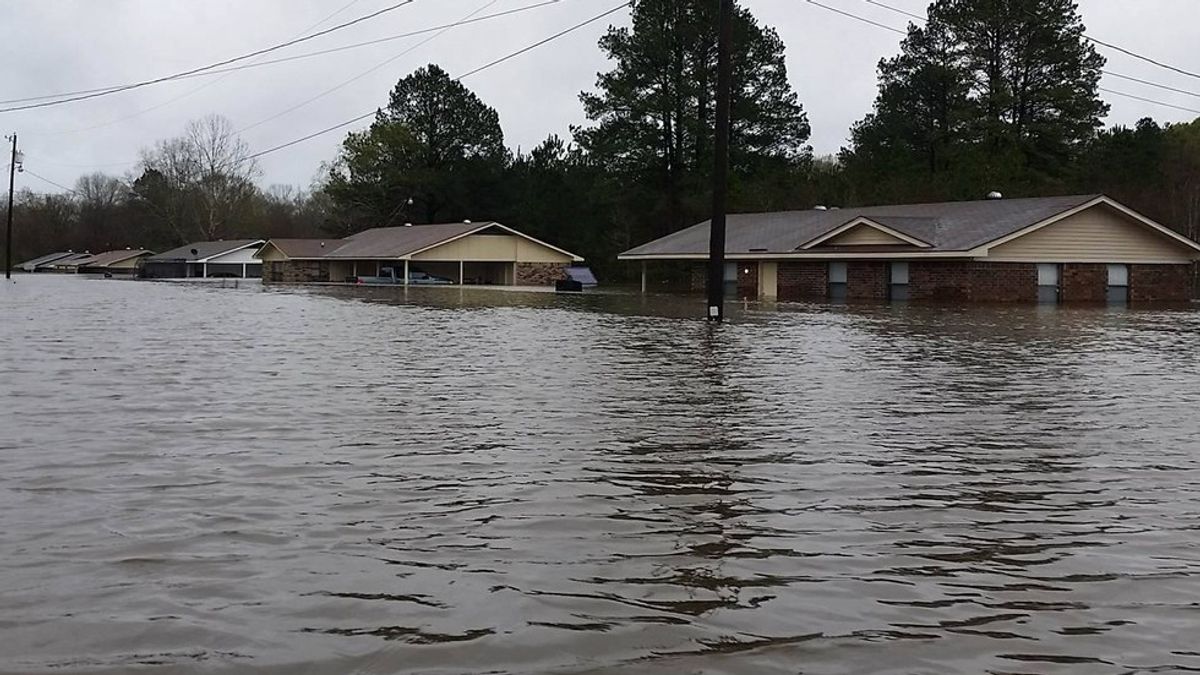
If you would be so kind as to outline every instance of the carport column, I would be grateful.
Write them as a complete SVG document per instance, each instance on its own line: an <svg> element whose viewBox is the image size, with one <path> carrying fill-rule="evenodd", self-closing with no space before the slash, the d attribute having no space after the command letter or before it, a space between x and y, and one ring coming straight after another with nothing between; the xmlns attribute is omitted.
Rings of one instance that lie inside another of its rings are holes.
<svg viewBox="0 0 1200 675"><path fill-rule="evenodd" d="M202 270L202 275L203 279L208 277L207 262L206 262L201 265L203 265Z"/></svg>
<svg viewBox="0 0 1200 675"><path fill-rule="evenodd" d="M404 263L404 268L403 272L404 274L404 278L403 285L408 287L409 283L409 260L405 258Z"/></svg>
<svg viewBox="0 0 1200 675"><path fill-rule="evenodd" d="M641 293L644 294L647 292L647 261L642 261L641 266Z"/></svg>
<svg viewBox="0 0 1200 675"><path fill-rule="evenodd" d="M247 278L247 263L243 263L242 266L242 278Z"/></svg>
<svg viewBox="0 0 1200 675"><path fill-rule="evenodd" d="M464 263L461 259L459 262L459 280L458 282L460 286L464 284Z"/></svg>

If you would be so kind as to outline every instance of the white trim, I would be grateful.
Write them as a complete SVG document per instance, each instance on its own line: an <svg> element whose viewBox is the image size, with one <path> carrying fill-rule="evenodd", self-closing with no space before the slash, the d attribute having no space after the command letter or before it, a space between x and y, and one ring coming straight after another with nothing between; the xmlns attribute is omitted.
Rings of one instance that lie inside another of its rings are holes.
<svg viewBox="0 0 1200 675"><path fill-rule="evenodd" d="M932 248L932 245L919 239L912 237L864 216L860 216L801 245L797 250L808 250L859 226L867 226L919 248Z"/></svg>
<svg viewBox="0 0 1200 675"><path fill-rule="evenodd" d="M976 248L963 251L928 251L924 250L889 252L840 252L748 253L734 253L725 255L727 260L753 260L762 261L803 260L846 260L867 259L890 260L913 260L950 258L963 259L978 258L986 254L986 249ZM639 254L618 256L618 260L627 261L650 260L708 260L708 253L689 253L687 254Z"/></svg>
<svg viewBox="0 0 1200 675"><path fill-rule="evenodd" d="M555 251L568 257L574 262L583 262L584 258L544 242L494 221L490 221L477 228L414 251L398 258L399 259L411 259L415 256L430 250L440 247L458 240L478 233L492 227L497 227L519 237Z"/></svg>
<svg viewBox="0 0 1200 675"><path fill-rule="evenodd" d="M211 255L204 258L200 258L188 260L187 262L200 263L205 263L214 258L219 257L243 250L255 246L261 247L269 242L260 239L248 244L228 249Z"/></svg>
<svg viewBox="0 0 1200 675"><path fill-rule="evenodd" d="M1104 195L1100 195L1092 200L1010 234L986 243L981 247L990 252L992 248L998 247L1100 205L1106 205L1116 210L1138 222L1182 244L1195 251L1200 253L1200 244L1189 239ZM1082 260L1075 262L1091 262ZM1115 262L1110 260L1105 262Z"/></svg>
<svg viewBox="0 0 1200 675"><path fill-rule="evenodd" d="M1191 265L1194 261L1186 258L1168 259L1140 258L1127 258L1107 256L1103 257L1060 257L1035 259L1028 257L991 257L985 256L974 259L980 262L988 262L1026 264L1114 264L1137 265Z"/></svg>

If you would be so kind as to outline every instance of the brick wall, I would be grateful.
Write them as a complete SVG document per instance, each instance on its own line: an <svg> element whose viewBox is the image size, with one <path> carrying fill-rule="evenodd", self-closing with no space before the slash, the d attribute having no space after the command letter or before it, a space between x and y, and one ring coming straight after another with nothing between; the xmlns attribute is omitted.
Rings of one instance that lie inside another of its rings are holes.
<svg viewBox="0 0 1200 675"><path fill-rule="evenodd" d="M749 299L753 300L758 298L759 290L759 263L753 262L739 261L737 264L737 291L739 299Z"/></svg>
<svg viewBox="0 0 1200 675"><path fill-rule="evenodd" d="M1192 265L1134 265L1129 266L1130 302L1136 304L1175 303L1187 302L1191 297Z"/></svg>
<svg viewBox="0 0 1200 675"><path fill-rule="evenodd" d="M822 261L786 261L778 263L777 284L778 301L791 302L810 300L815 302L828 298L828 283L827 264Z"/></svg>
<svg viewBox="0 0 1200 675"><path fill-rule="evenodd" d="M1087 264L1075 263L1063 265L1061 275L1061 302L1065 304L1106 304L1108 279L1107 264Z"/></svg>
<svg viewBox="0 0 1200 675"><path fill-rule="evenodd" d="M265 261L263 264L262 279L264 283L304 283L329 282L329 263L325 261L305 261L287 260L285 261Z"/></svg>
<svg viewBox="0 0 1200 675"><path fill-rule="evenodd" d="M914 301L950 302L1011 303L1030 302L1037 302L1037 268L1035 264L1015 263L996 263L965 261L915 261L910 264L909 298Z"/></svg>
<svg viewBox="0 0 1200 675"><path fill-rule="evenodd" d="M516 286L551 286L558 280L567 278L566 269L569 265L565 263L516 263Z"/></svg>
<svg viewBox="0 0 1200 675"><path fill-rule="evenodd" d="M881 261L849 261L847 265L847 299L862 301L882 301L888 299L888 263Z"/></svg>

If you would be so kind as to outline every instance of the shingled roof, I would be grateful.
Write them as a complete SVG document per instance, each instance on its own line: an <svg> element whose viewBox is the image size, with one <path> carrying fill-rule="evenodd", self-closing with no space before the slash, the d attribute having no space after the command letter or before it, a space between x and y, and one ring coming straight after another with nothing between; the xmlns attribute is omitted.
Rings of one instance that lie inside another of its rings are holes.
<svg viewBox="0 0 1200 675"><path fill-rule="evenodd" d="M791 254L800 251L803 246L858 219L866 219L928 244L924 252L965 252L1013 234L1044 221L1102 198L1094 194L1043 198L1009 199L880 206L751 214L730 214L727 219L726 254ZM694 226L629 250L619 256L623 259L652 258L659 256L708 255L711 220Z"/></svg>
<svg viewBox="0 0 1200 675"><path fill-rule="evenodd" d="M185 245L148 258L147 262L202 262L211 258L252 246L262 244L264 240L252 239L242 240L214 241L196 242Z"/></svg>
<svg viewBox="0 0 1200 675"><path fill-rule="evenodd" d="M109 266L129 259L152 254L152 251L137 249L124 249L100 253L79 261L76 263L79 267L100 268Z"/></svg>

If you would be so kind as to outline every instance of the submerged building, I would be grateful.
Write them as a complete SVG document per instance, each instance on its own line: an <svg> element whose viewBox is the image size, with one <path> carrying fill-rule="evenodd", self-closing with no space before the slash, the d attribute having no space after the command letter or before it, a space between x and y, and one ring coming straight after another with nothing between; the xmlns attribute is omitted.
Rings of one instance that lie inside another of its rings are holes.
<svg viewBox="0 0 1200 675"><path fill-rule="evenodd" d="M1194 263L1200 259L1200 244L1103 195L1026 198L730 215L727 223L726 284L736 286L739 297L786 301L907 300L974 302L1150 303L1187 301L1192 295ZM622 253L620 261L704 261L708 258L710 222L704 222ZM702 265L694 279L703 285Z"/></svg>
<svg viewBox="0 0 1200 675"><path fill-rule="evenodd" d="M404 284L437 282L441 283L504 286L545 286L565 277L568 266L584 260L578 256L496 222L464 222L391 227L370 229L343 239L277 239L268 241L256 255L263 265L264 283L354 283L367 280Z"/></svg>
<svg viewBox="0 0 1200 675"><path fill-rule="evenodd" d="M258 278L261 274L261 261L254 256L264 243L262 239L247 239L242 240L194 242L163 253L145 258L142 267L142 277L153 279L208 278Z"/></svg>

